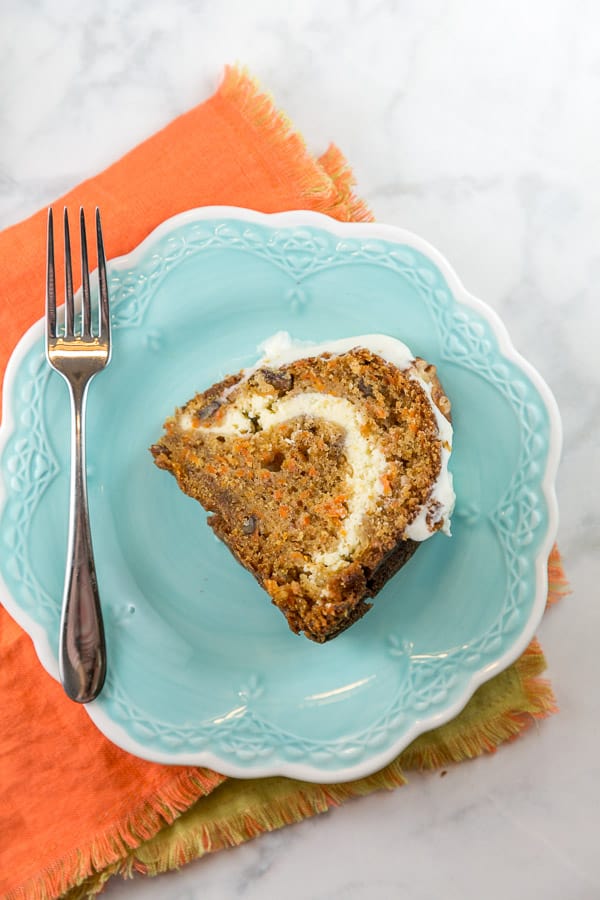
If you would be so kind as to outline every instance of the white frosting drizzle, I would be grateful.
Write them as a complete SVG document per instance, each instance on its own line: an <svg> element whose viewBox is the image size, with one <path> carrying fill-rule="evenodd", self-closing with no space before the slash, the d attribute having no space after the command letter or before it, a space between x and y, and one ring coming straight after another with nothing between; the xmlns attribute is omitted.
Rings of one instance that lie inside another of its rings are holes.
<svg viewBox="0 0 600 900"><path fill-rule="evenodd" d="M335 550L315 555L311 568L320 563L334 569L340 568L358 547L360 536L360 527L365 514L372 510L384 489L383 477L387 467L387 461L374 441L364 436L360 430L365 421L361 411L348 400L321 393L306 392L289 397L277 398L254 395L228 407L220 424L212 426L198 426L202 431L215 434L244 435L253 433L252 419L263 431L300 416L310 416L327 420L343 428L345 432L344 451L351 470L347 506L348 514L343 520L343 534ZM339 355L360 347L367 349L402 370L410 369L415 359L408 347L400 341L385 335L365 335L317 344L292 341L287 332L279 332L261 344L259 348L263 353L255 365L243 371L243 382L263 366L277 369L297 360L325 354ZM409 377L419 383L428 398L435 417L442 446L440 471L429 497L414 520L406 527L403 538L419 541L429 538L433 532L427 518L434 524L442 523L441 530L450 535L450 519L455 500L451 473L447 470L452 443L452 426L433 402L431 385L421 378L416 370L410 370ZM179 424L185 431L195 428L190 414L181 414ZM225 397L240 385L239 381L224 393Z"/></svg>

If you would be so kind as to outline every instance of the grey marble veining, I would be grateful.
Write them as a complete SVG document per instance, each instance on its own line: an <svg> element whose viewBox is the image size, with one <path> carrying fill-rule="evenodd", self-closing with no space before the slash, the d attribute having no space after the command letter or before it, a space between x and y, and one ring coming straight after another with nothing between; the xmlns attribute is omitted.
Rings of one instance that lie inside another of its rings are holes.
<svg viewBox="0 0 600 900"><path fill-rule="evenodd" d="M600 632L600 525L597 468L600 455L600 369L597 362L600 333L600 7L592 0L381 0L335 0L285 4L271 0L208 2L141 0L78 3L73 0L5 0L0 6L0 227L9 226L99 170L214 90L225 62L247 64L302 131L312 152L321 152L332 139L346 153L358 177L358 189L379 219L420 233L446 255L469 291L487 301L503 318L518 349L539 369L557 397L564 423L564 450L558 485L561 513L560 542L576 594L546 616L540 631L562 713L491 757L450 769L447 775L413 776L409 785L393 793L361 799L317 818L194 863L178 874L109 884L105 895L112 900L219 900L223 898L308 900L409 898L413 900L471 900L537 896L550 900L594 900L600 896L597 851L600 799L600 773L594 728L600 712L597 636Z"/></svg>

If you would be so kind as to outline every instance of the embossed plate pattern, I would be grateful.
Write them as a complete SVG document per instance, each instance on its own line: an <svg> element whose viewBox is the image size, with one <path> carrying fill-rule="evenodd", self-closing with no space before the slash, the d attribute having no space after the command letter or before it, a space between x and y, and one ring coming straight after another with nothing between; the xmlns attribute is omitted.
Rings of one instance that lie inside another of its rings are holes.
<svg viewBox="0 0 600 900"><path fill-rule="evenodd" d="M496 315L466 292L445 260L421 238L388 226L344 224L304 211L269 216L231 207L186 212L163 224L132 253L109 264L115 338L112 365L91 385L88 420L89 490L98 575L101 584L109 654L109 677L101 697L85 709L108 738L137 755L163 762L204 764L235 776L281 774L321 781L349 780L377 770L420 733L456 715L479 685L514 660L532 637L544 610L547 560L558 522L553 483L560 450L560 421L553 397L537 373L516 353ZM294 635L263 592L212 535L199 506L180 492L171 477L155 468L147 448L159 435L164 418L196 391L254 361L258 344L277 330L288 330L294 338L316 341L378 331L395 336L436 365L453 404L455 443L451 464L458 498L451 539L436 534L383 590L366 617L330 644L321 647ZM33 638L41 662L55 678L68 499L68 406L63 384L45 364L40 322L23 337L7 369L0 448L0 572L3 603Z"/></svg>

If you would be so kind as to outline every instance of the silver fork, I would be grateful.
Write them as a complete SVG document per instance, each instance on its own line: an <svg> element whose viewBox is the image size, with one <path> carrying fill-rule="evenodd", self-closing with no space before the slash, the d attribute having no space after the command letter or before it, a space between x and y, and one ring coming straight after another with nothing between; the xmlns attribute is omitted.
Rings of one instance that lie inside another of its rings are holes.
<svg viewBox="0 0 600 900"><path fill-rule="evenodd" d="M70 238L67 208L64 211L65 273L65 332L57 329L56 293L53 214L51 207L48 212L46 316L46 354L49 365L62 375L69 387L71 411L71 471L68 549L60 630L59 665L61 681L68 696L74 701L86 703L97 697L103 686L106 673L106 647L93 552L87 501L85 448L85 414L87 391L91 378L108 364L111 350L109 301L105 258L99 210L96 208L96 231L98 258L99 318L97 334L93 334L86 232L84 210L80 210L82 298L81 332L76 335Z"/></svg>

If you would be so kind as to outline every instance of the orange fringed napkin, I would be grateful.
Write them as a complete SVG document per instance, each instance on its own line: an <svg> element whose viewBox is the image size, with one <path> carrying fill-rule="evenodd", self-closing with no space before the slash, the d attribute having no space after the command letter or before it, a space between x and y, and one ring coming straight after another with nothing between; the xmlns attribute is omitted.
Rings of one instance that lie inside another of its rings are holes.
<svg viewBox="0 0 600 900"><path fill-rule="evenodd" d="M319 786L282 778L234 780L202 768L158 765L139 760L109 743L94 727L83 708L71 703L39 664L29 638L0 607L0 781L2 792L0 855L0 893L9 900L54 898L67 893L71 900L96 894L111 875L135 870L149 874L166 871L210 851L237 844L264 832L321 812L354 796L404 784L404 770L436 767L494 750L497 745L518 735L529 722L555 710L551 687L538 677L546 662L535 640L517 663L480 688L464 711L452 722L417 739L398 759L374 776L346 784ZM220 204L249 207L269 212L306 207L345 220L369 220L369 210L351 193L352 175L340 152L332 146L320 159L313 159L289 124L243 72L229 68L216 95L178 119L96 177L86 181L56 203L102 207L108 257L126 254L163 220L189 207ZM0 374L21 335L42 314L46 211L41 212L0 234ZM550 558L550 602L567 591L557 549Z"/></svg>

